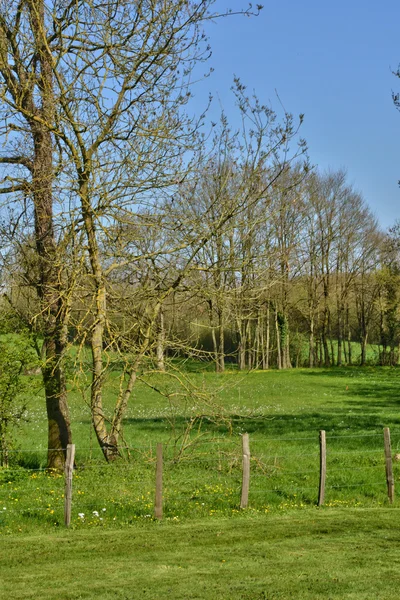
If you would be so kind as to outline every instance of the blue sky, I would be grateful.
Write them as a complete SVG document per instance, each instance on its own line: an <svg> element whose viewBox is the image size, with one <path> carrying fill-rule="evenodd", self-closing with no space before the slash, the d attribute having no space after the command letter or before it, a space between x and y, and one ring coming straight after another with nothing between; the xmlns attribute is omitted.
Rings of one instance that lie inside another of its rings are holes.
<svg viewBox="0 0 400 600"><path fill-rule="evenodd" d="M400 91L400 81L391 74L400 62L400 44L398 33L400 18L400 3L391 0L379 2L352 0L331 2L311 0L264 1L265 7L258 18L231 17L207 25L206 31L209 36L213 52L211 63L215 70L212 76L195 87L196 104L202 105L209 91L214 95L214 116L220 112L219 100L231 120L236 119L230 89L234 73L239 76L250 91L254 89L261 100L279 110L276 89L286 109L296 115L304 112L305 120L300 134L307 139L311 163L318 165L322 170L346 168L349 182L362 194L383 227L389 227L400 215L400 113L394 108L391 96L392 91ZM246 0L218 0L216 6L220 9L244 6Z"/></svg>

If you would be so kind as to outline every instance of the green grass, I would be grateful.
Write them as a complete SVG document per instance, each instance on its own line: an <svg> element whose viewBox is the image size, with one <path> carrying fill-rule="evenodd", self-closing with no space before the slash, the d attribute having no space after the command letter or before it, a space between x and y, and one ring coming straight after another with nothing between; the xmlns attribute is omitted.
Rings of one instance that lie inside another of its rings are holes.
<svg viewBox="0 0 400 600"><path fill-rule="evenodd" d="M397 522L398 500L389 508L386 492L382 427L391 427L393 454L400 452L399 369L367 367L241 373L230 371L219 376L192 363L184 366L193 389L213 391L215 404L230 421L210 418L211 408L198 402L195 395L187 399L171 395L179 386L167 376L148 374L146 382L169 393L167 399L142 382L137 383L124 425L124 438L130 449L124 460L108 466L101 458L91 431L89 410L77 388L70 389L73 436L77 447L77 469L74 474L72 522L69 532L63 526L64 476L46 472L46 420L42 397L30 402L30 421L21 427L10 469L0 469L0 546L3 579L0 598L78 599L87 598L121 599L126 598L316 598L397 598L399 552ZM241 433L249 432L252 458L249 509L239 510L241 479ZM164 520L160 523L153 520L155 469L155 446L161 440L164 448ZM316 509L319 475L319 429L326 429L328 445L326 507ZM181 456L182 435L191 416L203 411L201 429L191 431L185 452ZM113 372L106 384L105 405L110 411L118 389L118 372ZM396 485L400 479L400 463L394 463Z"/></svg>
<svg viewBox="0 0 400 600"><path fill-rule="evenodd" d="M214 389L217 400L231 420L231 428L224 422L203 418L201 431L193 430L186 440L187 449L181 454L182 434L195 407L182 401L172 404L139 381L125 421L124 436L130 450L124 462L108 465L102 460L91 431L89 411L76 391L70 394L74 438L77 448L77 468L74 478L72 526L77 529L119 527L151 519L153 514L155 455L156 442L164 443L164 514L166 519L176 520L238 515L241 484L241 434L249 431L252 458L249 509L253 514L272 514L294 509L303 510L315 506L318 494L319 472L319 429L326 429L328 447L326 505L333 507L375 507L387 505L382 428L391 427L393 453L400 452L399 369L369 368L257 372L246 375L230 372L221 375L194 372L189 375L198 388ZM63 524L63 477L44 472L46 456L46 421L42 400L31 408L31 421L20 430L19 451L12 454L12 468L0 471L0 533L54 529ZM107 385L106 403L111 408L116 391L118 373L113 373ZM148 381L159 387L173 386L167 376L148 377ZM396 482L400 479L400 463L394 462Z"/></svg>
<svg viewBox="0 0 400 600"><path fill-rule="evenodd" d="M250 515L238 517L187 521L179 524L150 522L118 530L68 531L62 530L48 534L9 536L0 538L2 565L0 579L0 599L78 600L100 598L107 600L158 598L215 600L330 599L386 600L397 599L400 580L400 534L397 525L398 511L391 509L309 509L303 513L293 512L271 516Z"/></svg>

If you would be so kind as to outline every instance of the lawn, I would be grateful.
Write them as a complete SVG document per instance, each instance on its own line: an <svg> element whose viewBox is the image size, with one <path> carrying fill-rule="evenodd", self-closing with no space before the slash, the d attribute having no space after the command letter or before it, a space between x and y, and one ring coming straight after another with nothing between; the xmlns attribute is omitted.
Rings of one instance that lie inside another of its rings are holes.
<svg viewBox="0 0 400 600"><path fill-rule="evenodd" d="M299 513L295 511L273 516L247 515L230 518L191 520L181 523L164 523L148 522L118 530L59 531L47 534L23 535L0 538L1 560L0 599L76 600L100 598L107 600L157 599L161 598L214 600L303 599L397 599L400 580L400 533L397 525L398 511L394 509L314 509Z"/></svg>

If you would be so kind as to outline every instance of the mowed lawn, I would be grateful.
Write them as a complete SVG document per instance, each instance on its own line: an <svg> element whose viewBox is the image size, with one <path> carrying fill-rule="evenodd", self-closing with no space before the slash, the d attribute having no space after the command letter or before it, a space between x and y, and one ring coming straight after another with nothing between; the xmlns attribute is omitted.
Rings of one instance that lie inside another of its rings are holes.
<svg viewBox="0 0 400 600"><path fill-rule="evenodd" d="M54 534L4 537L0 538L1 560L0 599L76 600L80 599L127 600L148 598L195 599L278 599L378 599L386 600L399 598L400 572L400 532L397 509L315 509L299 513L291 512L283 515L210 519L176 524L148 522L139 526L116 530L60 531Z"/></svg>

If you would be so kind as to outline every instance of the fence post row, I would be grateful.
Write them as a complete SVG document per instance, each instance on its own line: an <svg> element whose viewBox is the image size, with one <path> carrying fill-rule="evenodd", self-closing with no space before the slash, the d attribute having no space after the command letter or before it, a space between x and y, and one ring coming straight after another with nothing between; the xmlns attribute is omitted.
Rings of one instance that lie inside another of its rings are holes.
<svg viewBox="0 0 400 600"><path fill-rule="evenodd" d="M162 496L163 486L163 452L162 443L157 443L156 456L156 482L155 501L155 505L154 514L156 519L161 520L163 517L163 500Z"/></svg>
<svg viewBox="0 0 400 600"><path fill-rule="evenodd" d="M242 437L243 466L242 481L242 486L240 506L241 509L247 508L248 504L249 489L250 475L250 457L249 434L245 432Z"/></svg>
<svg viewBox="0 0 400 600"><path fill-rule="evenodd" d="M72 482L75 457L75 444L68 444L67 448L65 466L64 522L66 527L70 527L71 519L72 497ZM249 490L250 480L250 455L249 434L245 432L242 436L242 483L240 504L240 508L244 509L248 507ZM163 517L163 450L162 443L158 443L156 453L156 477L154 514L156 519L161 520ZM384 429L384 445L387 491L389 501L392 505L394 501L395 489L391 448L390 429L386 426ZM318 506L323 506L325 498L326 476L326 434L325 430L320 430L319 434L320 452L320 474L319 483Z"/></svg>
<svg viewBox="0 0 400 600"><path fill-rule="evenodd" d="M326 434L325 430L320 430L319 438L320 444L320 474L319 487L318 506L323 506L325 497L326 473Z"/></svg>
<svg viewBox="0 0 400 600"><path fill-rule="evenodd" d="M386 477L388 498L390 503L393 503L394 499L394 482L393 469L391 448L390 431L389 427L384 427L384 449L385 457Z"/></svg>
<svg viewBox="0 0 400 600"><path fill-rule="evenodd" d="M72 496L72 481L73 471L75 456L75 444L68 444L67 448L65 464L65 483L64 506L64 522L66 527L70 527L71 518Z"/></svg>

